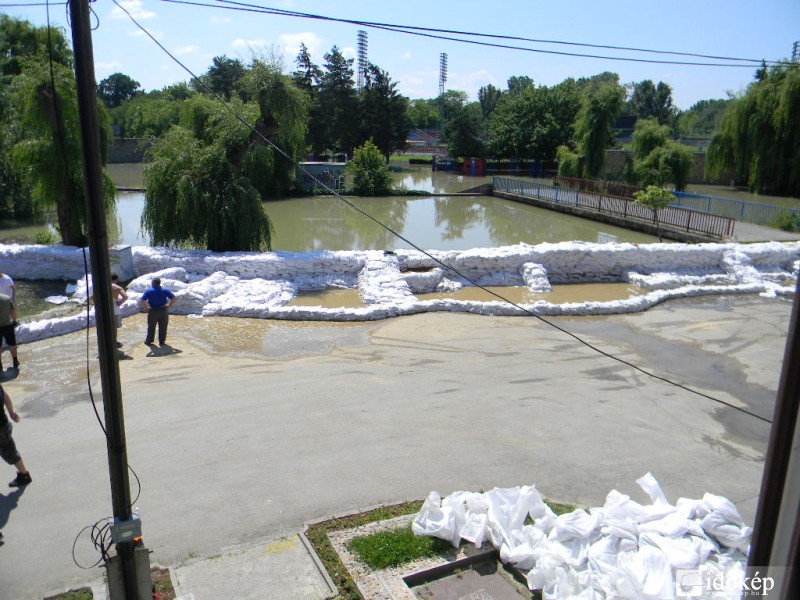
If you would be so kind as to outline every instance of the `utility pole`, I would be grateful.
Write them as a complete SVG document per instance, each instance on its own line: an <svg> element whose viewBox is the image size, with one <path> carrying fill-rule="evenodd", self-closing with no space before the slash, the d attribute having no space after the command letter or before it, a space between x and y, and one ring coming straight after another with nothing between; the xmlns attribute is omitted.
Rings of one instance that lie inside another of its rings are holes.
<svg viewBox="0 0 800 600"><path fill-rule="evenodd" d="M106 436L114 522L111 531L117 554L106 561L111 600L143 600L151 598L151 589L148 551L142 547L135 547L136 541L141 539L141 524L137 516L132 514L118 356L115 327L113 317L107 226L102 181L102 169L100 135L88 0L68 0L72 23L72 34L83 157L83 166L90 253L101 381L103 394ZM120 579L121 570L121 585L114 586Z"/></svg>

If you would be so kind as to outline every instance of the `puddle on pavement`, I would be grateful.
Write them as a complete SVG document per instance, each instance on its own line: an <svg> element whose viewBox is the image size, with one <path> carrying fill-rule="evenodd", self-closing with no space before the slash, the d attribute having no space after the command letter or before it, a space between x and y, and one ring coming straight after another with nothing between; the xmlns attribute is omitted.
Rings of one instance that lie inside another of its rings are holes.
<svg viewBox="0 0 800 600"><path fill-rule="evenodd" d="M532 292L525 286L487 286L486 289L516 304L527 304L543 300L554 304L596 302L603 302L626 299L632 296L641 295L647 292L645 288L640 288L628 283L590 283L586 284L569 284L553 285L551 292ZM499 301L500 299L478 287L466 286L455 292L416 294L420 300L443 299L448 299L470 301Z"/></svg>
<svg viewBox="0 0 800 600"><path fill-rule="evenodd" d="M360 343L367 339L368 333L375 325L371 323L354 323L299 321L289 321L228 317L185 317L183 323L176 319L170 319L170 330L188 339L211 354L255 354L269 358L289 359L304 356L327 354L341 346Z"/></svg>
<svg viewBox="0 0 800 600"><path fill-rule="evenodd" d="M330 289L328 290L308 291L298 293L296 297L286 305L289 306L318 306L326 308L361 308L366 306L361 297L359 290L355 289Z"/></svg>

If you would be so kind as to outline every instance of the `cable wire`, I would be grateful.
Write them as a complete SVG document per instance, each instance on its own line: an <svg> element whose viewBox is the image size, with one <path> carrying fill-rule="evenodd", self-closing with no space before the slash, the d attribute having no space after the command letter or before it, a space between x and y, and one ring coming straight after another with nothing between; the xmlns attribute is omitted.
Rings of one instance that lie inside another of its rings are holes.
<svg viewBox="0 0 800 600"><path fill-rule="evenodd" d="M610 359L618 362L654 379L674 386L770 424L769 419L743 408L649 371L631 362L603 350L564 328L526 308L475 282L455 268L446 264L401 234L371 215L319 180L276 144L258 131L235 111L201 79L196 76L192 71L176 58L116 0L112 0L131 20L148 37L197 82L201 85L237 120L246 126L272 148L283 156L305 175L309 177L331 194L354 210L363 215L399 239L403 241L448 271L474 286L513 306L523 313L536 319L574 339L588 348Z"/></svg>
<svg viewBox="0 0 800 600"><path fill-rule="evenodd" d="M767 61L763 59L737 58L680 52L552 40L542 40L520 37L403 25L339 18L287 10L228 0L214 0L218 4L210 4L189 0L160 0L161 2L257 13L342 23L435 39L495 48L572 57L653 64L712 67L751 68L759 64L796 66L796 63L785 61ZM443 35L444 33L499 39L588 47L650 53L674 55L746 62L747 64L665 60L613 56L549 50L504 44L492 43Z"/></svg>

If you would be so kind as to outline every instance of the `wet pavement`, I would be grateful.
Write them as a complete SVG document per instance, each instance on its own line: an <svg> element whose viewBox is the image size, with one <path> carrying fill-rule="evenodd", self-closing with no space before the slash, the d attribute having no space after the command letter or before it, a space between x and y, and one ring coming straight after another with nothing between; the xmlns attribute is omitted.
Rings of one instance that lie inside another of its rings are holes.
<svg viewBox="0 0 800 600"><path fill-rule="evenodd" d="M433 313L369 323L340 324L183 317L172 317L167 349L152 351L142 343L146 322L141 314L127 319L119 333L128 359L120 361L129 462L142 486L130 478L152 562L180 569L229 548L254 547L298 534L308 522L429 494L533 484L550 500L597 506L614 487L643 501L634 480L650 470L671 500L713 492L734 500L748 524L753 522L769 428L768 424L614 362L535 318ZM0 488L0 527L7 537L0 551L0 578L8 598L42 598L46 593L96 579L103 571L76 567L72 557L85 566L100 558L81 529L111 513L106 444L90 401L88 381L102 415L95 332L76 333L20 347L20 376L3 382L24 418L14 429L15 438L35 481L22 491ZM552 319L609 352L717 398L771 416L791 309L791 301L750 296L671 301L640 314ZM186 588L197 600L219 597Z"/></svg>

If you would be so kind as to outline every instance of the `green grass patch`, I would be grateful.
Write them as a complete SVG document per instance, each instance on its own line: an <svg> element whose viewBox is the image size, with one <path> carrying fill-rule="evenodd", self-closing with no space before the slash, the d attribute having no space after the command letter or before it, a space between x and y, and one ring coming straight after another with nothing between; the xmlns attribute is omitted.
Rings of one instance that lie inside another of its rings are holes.
<svg viewBox="0 0 800 600"><path fill-rule="evenodd" d="M365 536L355 538L349 542L348 548L356 553L367 565L376 570L399 566L420 559L440 555L453 548L450 544L442 539L425 536L415 536L410 525L406 527L378 532Z"/></svg>
<svg viewBox="0 0 800 600"><path fill-rule="evenodd" d="M392 154L389 162L416 164L432 164L432 156L428 154L415 154L407 153L405 154Z"/></svg>
<svg viewBox="0 0 800 600"><path fill-rule="evenodd" d="M363 600L359 591L329 540L327 535L329 531L335 531L349 529L376 521L380 521L400 516L417 513L422 505L422 501L415 501L375 509L367 512L310 525L306 532L306 536L312 545L335 585L339 593L336 600Z"/></svg>

